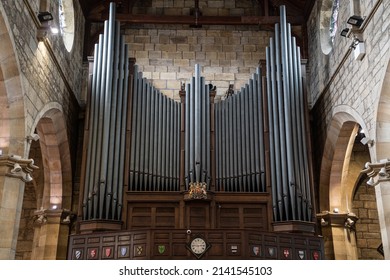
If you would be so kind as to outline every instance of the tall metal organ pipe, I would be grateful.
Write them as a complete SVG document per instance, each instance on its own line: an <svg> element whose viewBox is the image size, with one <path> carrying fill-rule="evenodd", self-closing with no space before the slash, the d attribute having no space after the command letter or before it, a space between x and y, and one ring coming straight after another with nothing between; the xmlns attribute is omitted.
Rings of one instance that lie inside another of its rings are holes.
<svg viewBox="0 0 390 280"><path fill-rule="evenodd" d="M264 98L261 83L261 71L259 67L256 72L245 86L241 88L241 91L215 104L215 154L217 170L216 175L216 191L235 192L266 192L265 171L265 153L264 130L264 119L263 104Z"/></svg>
<svg viewBox="0 0 390 280"><path fill-rule="evenodd" d="M129 174L129 191L179 191L180 149L180 127L181 105L168 97L155 88L139 71L137 65L135 65L134 72L131 125L131 130Z"/></svg>
<svg viewBox="0 0 390 280"><path fill-rule="evenodd" d="M193 183L205 183L209 185L211 180L210 155L210 93L209 86L205 84L205 78L200 76L200 67L197 63L195 66L195 75L191 80L190 84L186 85L185 108L186 115L185 128L185 145L186 149L185 156L185 177L186 187L189 188L189 185Z"/></svg>
<svg viewBox="0 0 390 280"><path fill-rule="evenodd" d="M281 5L280 10L281 19L280 24L275 24L275 38L270 38L270 43L266 50L267 74L267 88L270 137L270 155L271 181L273 200L273 215L275 221L286 221L291 220L312 221L312 213L309 161L307 146L306 123L304 114L306 107L302 83L302 74L300 70L300 51L296 44L295 39L291 35L291 26L286 23L286 14L285 7Z"/></svg>
<svg viewBox="0 0 390 280"><path fill-rule="evenodd" d="M115 19L115 3L110 3L109 19L105 23L104 34L99 37L99 43L95 46L94 63L92 78L92 85L89 97L88 108L89 115L86 135L88 135L84 182L83 215L84 220L100 219L117 221L121 219L121 212L123 180L124 173L123 158L125 151L125 133L126 129L127 106L122 105L127 102L129 73L128 50L120 33L119 24Z"/></svg>

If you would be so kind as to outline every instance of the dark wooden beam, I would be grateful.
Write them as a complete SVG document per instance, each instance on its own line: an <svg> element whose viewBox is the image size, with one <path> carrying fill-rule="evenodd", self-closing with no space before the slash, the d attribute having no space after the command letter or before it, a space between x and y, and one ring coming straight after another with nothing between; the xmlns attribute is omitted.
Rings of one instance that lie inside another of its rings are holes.
<svg viewBox="0 0 390 280"><path fill-rule="evenodd" d="M121 23L140 24L177 24L200 25L272 25L281 21L279 16L199 16L197 19L193 16L177 15L179 16L159 15L143 15L121 14L117 14L116 17ZM292 25L300 25L304 24L304 18L301 16L288 16L287 21ZM87 19L92 22L101 22L107 19L105 16L100 17L98 16L92 16Z"/></svg>

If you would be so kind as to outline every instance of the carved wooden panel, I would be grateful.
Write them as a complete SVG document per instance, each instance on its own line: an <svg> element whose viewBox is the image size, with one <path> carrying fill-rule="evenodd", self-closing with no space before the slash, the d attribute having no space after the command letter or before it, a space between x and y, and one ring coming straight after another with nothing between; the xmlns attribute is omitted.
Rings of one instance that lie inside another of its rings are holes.
<svg viewBox="0 0 390 280"><path fill-rule="evenodd" d="M197 236L203 237L210 246L201 259L249 259L310 260L323 259L323 238L316 236L305 236L297 234L274 233L263 232L252 230L223 230L213 229L193 230L189 233L186 229L166 230L147 230L125 231L118 232L71 235L69 243L68 259L79 260L118 259L198 259L189 250L187 246L191 239Z"/></svg>

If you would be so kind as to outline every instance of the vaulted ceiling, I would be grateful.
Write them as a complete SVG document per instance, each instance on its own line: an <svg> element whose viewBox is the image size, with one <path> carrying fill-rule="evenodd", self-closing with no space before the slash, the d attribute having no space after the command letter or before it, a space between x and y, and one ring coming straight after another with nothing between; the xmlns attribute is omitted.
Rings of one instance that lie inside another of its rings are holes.
<svg viewBox="0 0 390 280"><path fill-rule="evenodd" d="M279 6L285 5L287 13L287 21L292 25L300 28L299 34L294 34L300 42L301 47L305 48L306 29L304 27L313 7L315 0L252 0L254 9L250 15L246 14L238 15L207 15L207 11L202 11L199 0L193 0L192 10L187 14L174 15L168 14L163 15L149 12L152 0L79 0L86 20L86 52L89 52L88 46L96 37L91 28L91 25L100 23L107 19L110 2L116 2L117 10L116 18L123 24L183 24L194 25L195 17L197 25L258 25L265 30L272 30L276 22L279 22ZM236 0L237 4L241 1Z"/></svg>

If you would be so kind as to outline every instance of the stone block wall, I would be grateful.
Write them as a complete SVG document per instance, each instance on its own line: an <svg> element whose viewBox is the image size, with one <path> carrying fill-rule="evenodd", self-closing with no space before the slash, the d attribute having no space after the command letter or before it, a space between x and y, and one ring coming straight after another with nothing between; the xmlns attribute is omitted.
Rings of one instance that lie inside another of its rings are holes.
<svg viewBox="0 0 390 280"><path fill-rule="evenodd" d="M25 134L30 133L38 116L39 112L50 109L53 103L59 104L68 124L74 124L68 126L69 132L69 136L72 135L75 121L78 117L79 103L82 90L82 79L80 79L82 72L82 62L83 34L84 18L80 7L77 1L74 1L75 25L78 29L75 32L75 38L73 48L69 53L65 48L61 35L48 35L46 43L37 41L37 33L32 14L38 15L40 0L29 1L23 0L17 0L15 1L1 1L2 12L13 38L13 46L18 60L20 75L22 82L22 86L25 96L25 109L26 119ZM58 26L58 3L53 1L49 1L49 11L53 14L54 18L53 24Z"/></svg>
<svg viewBox="0 0 390 280"><path fill-rule="evenodd" d="M134 26L125 30L125 40L129 45L130 57L136 58L136 63L145 77L152 82L155 87L171 98L179 100L179 92L181 83L188 83L194 74L194 66L198 63L201 67L201 75L205 77L207 83L211 83L217 87L217 95L221 96L225 94L230 84L234 84L234 89L238 90L247 83L251 76L255 72L260 60L265 58L265 50L272 32L259 31L256 27L245 30L239 27L227 27L205 26L199 29L192 29L187 26L158 26L138 28Z"/></svg>
<svg viewBox="0 0 390 280"><path fill-rule="evenodd" d="M353 49L349 49L353 38L340 37L340 33L343 28L350 27L346 22L351 14L349 1L340 1L340 10L338 20L338 29L332 51L326 56L321 49L321 40L319 31L321 27L320 16L324 12L322 4L331 0L316 1L308 22L309 60L308 95L313 122L312 127L313 140L318 148L314 152L315 173L319 174L321 159L327 131L331 121L334 108L341 105L349 107L350 111L361 117L368 129L368 135L375 136L376 124L377 106L390 56L390 40L389 36L390 14L390 1L361 1L361 14L366 17L372 12L373 14L361 36L365 44L366 54L361 61L355 60ZM377 10L373 11L376 3L380 3Z"/></svg>

